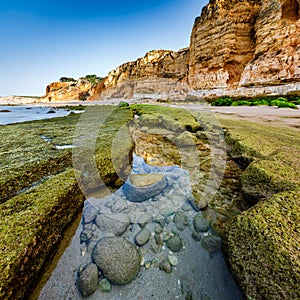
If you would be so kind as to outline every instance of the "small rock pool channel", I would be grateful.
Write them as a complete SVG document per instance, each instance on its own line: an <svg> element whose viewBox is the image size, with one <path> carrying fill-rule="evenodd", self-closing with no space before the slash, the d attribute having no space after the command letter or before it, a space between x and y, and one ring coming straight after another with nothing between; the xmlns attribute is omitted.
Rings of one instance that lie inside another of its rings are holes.
<svg viewBox="0 0 300 300"><path fill-rule="evenodd" d="M135 118L126 128L135 144L131 174L121 188L105 197L90 197L85 201L81 222L69 247L65 250L51 276L41 291L38 299L124 299L128 300L159 299L209 299L236 300L243 298L231 275L223 257L221 236L223 225L229 218L248 208L239 191L239 180L242 170L227 154L223 133L217 121L208 116L196 120L201 125L184 128L168 116L145 114Z"/></svg>

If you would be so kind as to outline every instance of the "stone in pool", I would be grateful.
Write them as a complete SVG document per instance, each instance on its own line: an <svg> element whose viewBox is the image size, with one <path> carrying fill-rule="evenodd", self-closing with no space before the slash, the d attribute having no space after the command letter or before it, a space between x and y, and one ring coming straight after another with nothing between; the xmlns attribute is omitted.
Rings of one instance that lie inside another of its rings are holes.
<svg viewBox="0 0 300 300"><path fill-rule="evenodd" d="M91 263L87 265L79 272L79 274L77 280L77 285L79 292L80 290L81 295L85 297L90 295L96 291L98 283L98 269L96 265L92 263Z"/></svg>
<svg viewBox="0 0 300 300"><path fill-rule="evenodd" d="M161 174L155 173L150 174L132 174L125 183L123 187L123 191L127 199L132 202L142 202L158 194L164 190L166 186L166 182L165 177Z"/></svg>
<svg viewBox="0 0 300 300"><path fill-rule="evenodd" d="M111 282L118 285L124 285L129 283L136 277L140 270L141 256L135 246L127 240L123 238L117 237L105 237L100 240L96 245L93 251L92 257L94 262L102 272L105 277Z"/></svg>

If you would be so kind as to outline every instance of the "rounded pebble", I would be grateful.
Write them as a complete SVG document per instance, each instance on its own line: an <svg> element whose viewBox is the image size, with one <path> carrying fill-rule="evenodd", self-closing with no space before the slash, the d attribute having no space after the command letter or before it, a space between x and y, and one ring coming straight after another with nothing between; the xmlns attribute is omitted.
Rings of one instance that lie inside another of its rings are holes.
<svg viewBox="0 0 300 300"><path fill-rule="evenodd" d="M209 223L201 214L197 214L194 218L194 222L193 220L195 231L198 232L205 232L209 230Z"/></svg>
<svg viewBox="0 0 300 300"><path fill-rule="evenodd" d="M171 251L176 252L180 251L183 245L182 240L179 236L174 236L170 238L166 243L166 245Z"/></svg>
<svg viewBox="0 0 300 300"><path fill-rule="evenodd" d="M96 291L98 283L98 269L96 265L92 263L80 268L77 280L77 286L79 291L81 295L85 297L90 295L94 293Z"/></svg>
<svg viewBox="0 0 300 300"><path fill-rule="evenodd" d="M168 260L172 266L176 266L178 264L178 260L176 256L169 255L168 258Z"/></svg>
<svg viewBox="0 0 300 300"><path fill-rule="evenodd" d="M135 242L138 246L142 246L146 244L149 240L150 236L150 233L148 229L145 228L143 229L137 234L135 238Z"/></svg>

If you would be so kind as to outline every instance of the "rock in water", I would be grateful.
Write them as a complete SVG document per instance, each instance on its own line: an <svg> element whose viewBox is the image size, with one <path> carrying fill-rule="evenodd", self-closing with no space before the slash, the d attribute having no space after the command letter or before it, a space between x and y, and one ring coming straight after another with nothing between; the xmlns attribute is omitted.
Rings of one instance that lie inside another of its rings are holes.
<svg viewBox="0 0 300 300"><path fill-rule="evenodd" d="M195 231L198 232L205 232L209 230L209 223L201 214L197 214L194 218L194 222L193 220Z"/></svg>
<svg viewBox="0 0 300 300"><path fill-rule="evenodd" d="M96 217L95 222L98 228L102 231L108 231L114 234L114 235L121 236L128 228L130 224L130 220L127 214L112 214L110 215L100 214Z"/></svg>
<svg viewBox="0 0 300 300"><path fill-rule="evenodd" d="M219 250L221 250L222 246L222 239L219 237L214 235L210 235L204 237L201 242L201 246L205 249L211 254Z"/></svg>
<svg viewBox="0 0 300 300"><path fill-rule="evenodd" d="M148 241L150 237L150 233L148 229L145 228L142 230L136 235L135 240L135 241L138 246L142 246L146 244Z"/></svg>
<svg viewBox="0 0 300 300"><path fill-rule="evenodd" d="M140 270L141 256L135 246L127 240L123 238L117 237L105 237L98 242L93 250L92 257L94 261L99 268L103 273L105 277L113 283L119 285L124 285L129 283L136 277Z"/></svg>
<svg viewBox="0 0 300 300"><path fill-rule="evenodd" d="M188 225L188 223L189 225L187 216L184 212L180 211L178 213L177 211L175 215L174 216L173 221L176 225L177 229L181 231L185 229Z"/></svg>
<svg viewBox="0 0 300 300"><path fill-rule="evenodd" d="M182 240L179 236L175 236L171 237L171 238L167 240L166 245L171 251L176 252L180 251L183 245Z"/></svg>
<svg viewBox="0 0 300 300"><path fill-rule="evenodd" d="M98 269L96 265L92 263L91 263L87 265L79 272L79 274L77 280L77 285L78 289L81 294L81 295L85 297L90 295L96 291L98 284Z"/></svg>
<svg viewBox="0 0 300 300"><path fill-rule="evenodd" d="M108 279L104 278L99 282L99 288L101 291L102 292L110 292L111 290L111 285Z"/></svg>
<svg viewBox="0 0 300 300"><path fill-rule="evenodd" d="M123 187L123 191L127 199L133 202L141 202L146 200L158 194L165 189L166 185L166 180L163 175L155 173L151 174L132 174L129 178L125 183Z"/></svg>
<svg viewBox="0 0 300 300"><path fill-rule="evenodd" d="M172 271L172 266L168 260L166 259L160 263L159 268L164 271L168 274L170 274Z"/></svg>

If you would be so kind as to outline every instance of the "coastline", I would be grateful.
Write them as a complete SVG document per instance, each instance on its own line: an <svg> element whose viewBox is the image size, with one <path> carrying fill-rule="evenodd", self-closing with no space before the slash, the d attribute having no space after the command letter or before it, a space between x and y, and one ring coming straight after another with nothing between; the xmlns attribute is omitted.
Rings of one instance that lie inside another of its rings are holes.
<svg viewBox="0 0 300 300"><path fill-rule="evenodd" d="M296 110L287 108L280 108L268 106L217 106L211 106L207 104L187 103L182 102L176 103L177 102L167 103L157 103L157 101L150 99L141 100L135 99L113 99L109 100L87 101L73 100L75 101L47 102L41 102L36 100L38 98L17 96L8 96L4 97L0 97L0 107L13 105L21 106L28 105L36 107L54 107L77 106L109 105L118 105L122 100L130 104L153 104L178 108L191 109L199 111L203 111L207 110L226 117L232 116L242 120L247 120L255 122L266 123L288 126L290 128L300 129L300 109Z"/></svg>

